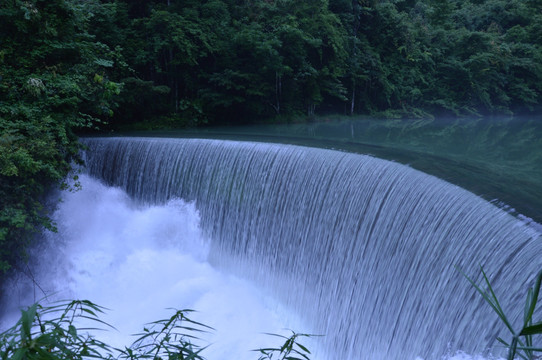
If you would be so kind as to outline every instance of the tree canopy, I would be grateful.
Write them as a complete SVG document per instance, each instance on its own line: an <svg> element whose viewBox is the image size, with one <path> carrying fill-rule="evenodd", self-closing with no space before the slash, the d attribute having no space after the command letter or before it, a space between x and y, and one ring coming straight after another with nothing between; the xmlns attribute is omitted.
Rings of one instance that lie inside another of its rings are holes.
<svg viewBox="0 0 542 360"><path fill-rule="evenodd" d="M535 111L540 109L542 18L540 6L536 1L474 0L469 1L417 0L320 0L316 1L266 0L157 1L139 2L118 0L107 4L114 13L110 18L124 19L115 25L123 29L108 44L112 49L120 46L133 71L131 78L117 79L129 85L141 97L135 102L130 90L121 95L122 110L115 119L122 124L162 117L171 121L171 126L191 126L204 123L231 124L287 117L330 113L353 114L379 114L396 117L416 117L438 115L484 115Z"/></svg>
<svg viewBox="0 0 542 360"><path fill-rule="evenodd" d="M0 272L9 268L30 240L33 231L42 227L53 228L43 207L43 196L50 187L66 178L79 151L76 134L83 129L106 129L174 127L235 124L311 117L318 114L364 114L391 117L424 117L438 115L506 114L540 111L542 99L542 2L533 0L129 0L4 0L0 5Z"/></svg>
<svg viewBox="0 0 542 360"><path fill-rule="evenodd" d="M0 7L0 32L2 40L0 45L0 197L2 205L0 209L0 272L7 270L30 241L34 233L44 227L52 229L54 225L49 220L43 205L43 196L51 185L61 182L71 170L71 162L76 160L79 149L74 132L77 128L94 126L112 115L113 95L120 91L120 84L109 80L108 75L117 54L89 33L89 9L100 4L83 4L63 0L23 1L4 1Z"/></svg>

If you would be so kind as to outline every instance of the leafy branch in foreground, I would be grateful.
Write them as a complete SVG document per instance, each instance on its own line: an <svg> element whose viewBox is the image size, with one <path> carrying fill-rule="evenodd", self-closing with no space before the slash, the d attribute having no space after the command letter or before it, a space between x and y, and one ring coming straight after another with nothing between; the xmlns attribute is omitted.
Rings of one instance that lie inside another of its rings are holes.
<svg viewBox="0 0 542 360"><path fill-rule="evenodd" d="M207 348L196 345L193 341L201 340L196 336L214 329L206 325L190 319L187 315L194 311L188 309L175 311L171 317L150 323L143 330L132 345L123 349L116 348L95 338L89 331L100 330L104 327L114 328L98 317L104 312L103 308L87 300L59 302L49 306L35 304L21 311L21 317L15 325L0 334L0 360L68 360L100 359L109 360L117 359L136 360L142 359L165 360L205 360L201 353ZM297 341L299 337L309 337L313 335L292 333L290 337L272 334L287 340L280 348L263 348L257 351L261 354L259 360L271 360L276 353L279 360L309 360L309 350Z"/></svg>
<svg viewBox="0 0 542 360"><path fill-rule="evenodd" d="M9 359L14 360L45 360L97 358L102 359L110 358L112 347L96 339L87 332L96 328L77 328L76 320L85 319L92 323L109 326L98 318L98 314L103 313L103 308L85 300L68 302L63 302L47 307L35 304L23 311L19 320L13 327L0 334L0 359L5 360Z"/></svg>
<svg viewBox="0 0 542 360"><path fill-rule="evenodd" d="M299 334L292 331L292 333L289 337L281 335L268 333L266 334L269 335L279 337L285 339L284 344L279 348L263 348L253 351L256 351L260 353L258 360L272 360L274 355L278 356L277 360L309 360L310 351L305 346L298 342L298 337L312 337L316 335L304 334Z"/></svg>
<svg viewBox="0 0 542 360"><path fill-rule="evenodd" d="M542 352L542 347L533 345L533 335L537 335L542 334L542 320L533 324L533 315L537 303L542 280L542 270L537 275L534 287L529 288L524 309L523 326L519 331L515 331L503 310L494 291L486 274L482 267L481 271L488 290L484 290L479 286L468 276L459 269L458 269L481 295L484 299L491 307L512 334L512 341L509 343L499 337L497 340L509 349L507 360L513 360L517 353L522 358L528 360L536 359L540 357L533 354L536 352Z"/></svg>
<svg viewBox="0 0 542 360"><path fill-rule="evenodd" d="M190 333L199 333L206 332L214 329L206 325L189 319L185 314L192 312L193 310L186 309L184 310L175 310L175 314L168 319L159 320L151 323L149 328L145 327L142 333L137 334L138 338L133 344L131 348L126 348L122 353L121 358L131 360L147 358L158 359L181 360L201 360L205 359L199 354L207 347L199 347L190 341L200 339Z"/></svg>

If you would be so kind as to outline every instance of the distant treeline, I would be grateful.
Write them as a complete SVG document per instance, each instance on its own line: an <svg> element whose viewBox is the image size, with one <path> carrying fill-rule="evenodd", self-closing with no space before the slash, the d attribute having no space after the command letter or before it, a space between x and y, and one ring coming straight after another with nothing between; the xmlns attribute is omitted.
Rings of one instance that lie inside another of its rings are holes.
<svg viewBox="0 0 542 360"><path fill-rule="evenodd" d="M114 126L159 119L164 126L192 126L204 123L225 124L328 114L362 114L392 117L422 117L436 115L507 114L540 110L542 85L542 3L538 0L164 0L159 1L137 0L5 0L1 6L3 40L0 51L3 81L0 86L14 85L33 92L50 89L50 77L72 71L89 84L80 96L99 119L107 120ZM21 69L36 82L10 84L10 73Z"/></svg>
<svg viewBox="0 0 542 360"><path fill-rule="evenodd" d="M114 121L122 122L141 121L159 116L168 119L171 125L195 125L207 122L214 124L258 121L269 118L335 113L346 114L378 114L382 116L406 117L508 113L537 110L542 102L542 2L535 0L178 0L160 1L118 1L81 2L80 6L89 6L89 33L110 52L104 53L102 74L107 78L123 84Z"/></svg>
<svg viewBox="0 0 542 360"><path fill-rule="evenodd" d="M74 130L85 128L117 129L137 126L142 128L232 124L272 120L288 120L328 114L363 114L390 117L518 113L542 110L542 2L538 0L113 0L1 0L0 9L0 271L8 269L30 240L32 230L43 227L54 228L41 204L45 190L66 178L79 150Z"/></svg>

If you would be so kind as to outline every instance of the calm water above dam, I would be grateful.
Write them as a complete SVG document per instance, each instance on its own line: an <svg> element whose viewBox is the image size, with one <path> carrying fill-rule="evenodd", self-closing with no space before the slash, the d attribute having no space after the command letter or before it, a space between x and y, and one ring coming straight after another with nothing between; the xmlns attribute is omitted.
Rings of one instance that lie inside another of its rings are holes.
<svg viewBox="0 0 542 360"><path fill-rule="evenodd" d="M389 120L330 118L326 121L304 124L263 125L226 128L214 128L185 131L153 132L149 136L167 136L198 137L279 142L343 150L370 155L399 162L433 175L467 189L489 201L506 204L520 213L542 224L542 116L512 118L484 118L417 120Z"/></svg>

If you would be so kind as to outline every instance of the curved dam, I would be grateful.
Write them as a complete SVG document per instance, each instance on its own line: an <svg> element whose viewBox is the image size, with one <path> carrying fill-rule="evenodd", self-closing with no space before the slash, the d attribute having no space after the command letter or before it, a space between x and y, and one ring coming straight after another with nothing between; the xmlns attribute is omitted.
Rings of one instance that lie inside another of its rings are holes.
<svg viewBox="0 0 542 360"><path fill-rule="evenodd" d="M507 338L506 330L457 268L480 282L480 266L486 271L505 310L518 325L527 288L542 265L542 235L531 226L466 190L398 163L358 154L289 145L198 139L133 138L86 138L86 172L109 185L120 187L141 204L162 204L175 197L194 203L200 215L202 232L210 242L209 261L217 268L249 280L271 294L310 325L313 333L322 334L319 358L336 359L439 359L444 353L462 350L472 354L501 353L502 349L495 346L497 335Z"/></svg>

